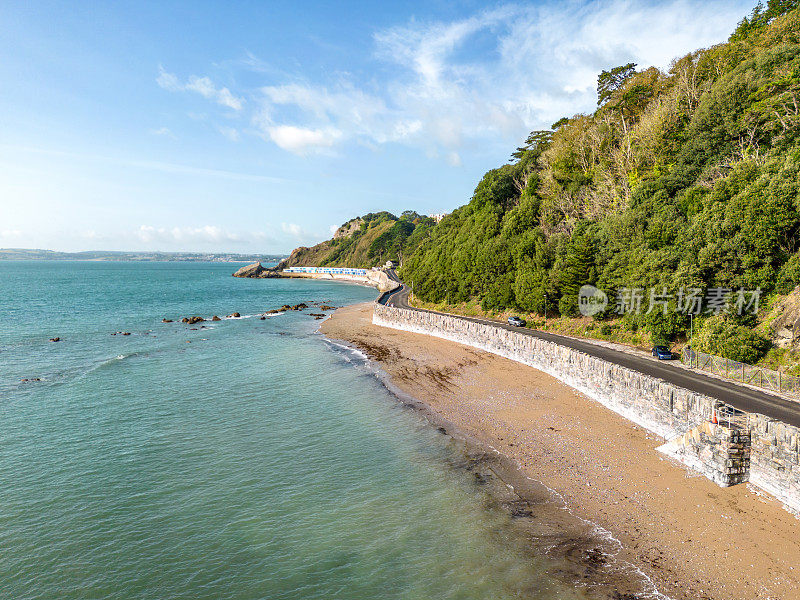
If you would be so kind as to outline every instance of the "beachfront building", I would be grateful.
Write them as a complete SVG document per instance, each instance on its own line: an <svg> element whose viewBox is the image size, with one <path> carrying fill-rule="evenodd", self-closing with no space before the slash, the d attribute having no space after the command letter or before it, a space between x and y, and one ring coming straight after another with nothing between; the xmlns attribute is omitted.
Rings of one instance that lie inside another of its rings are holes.
<svg viewBox="0 0 800 600"><path fill-rule="evenodd" d="M290 267L283 269L284 272L293 273L321 274L342 275L347 275L366 276L369 270L360 268L319 267Z"/></svg>

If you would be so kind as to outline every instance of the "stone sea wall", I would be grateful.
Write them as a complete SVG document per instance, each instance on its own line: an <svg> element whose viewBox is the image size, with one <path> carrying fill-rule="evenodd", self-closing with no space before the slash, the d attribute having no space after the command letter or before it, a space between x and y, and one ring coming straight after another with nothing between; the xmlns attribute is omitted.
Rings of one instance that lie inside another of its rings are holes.
<svg viewBox="0 0 800 600"><path fill-rule="evenodd" d="M456 317L384 306L376 303L373 318L375 324L434 336L469 345L532 366L553 376L634 422L666 439L676 438L711 418L715 400L671 385L665 382L572 349L527 335Z"/></svg>
<svg viewBox="0 0 800 600"><path fill-rule="evenodd" d="M751 442L750 430L746 427L731 426L706 421L690 431L660 447L659 451L678 459L685 464L698 471L719 485L725 487L749 481L750 472Z"/></svg>
<svg viewBox="0 0 800 600"><path fill-rule="evenodd" d="M731 433L715 427L704 435L697 433L719 408L722 402L569 348L524 334L452 316L385 306L375 303L373 324L439 337L475 347L533 367L549 374L623 416L670 442L682 438L692 440L678 451L666 451L721 485L730 485L747 479L775 496L792 510L800 511L800 468L798 464L798 429L760 415L750 415L744 431ZM749 462L737 446L746 442L748 428L753 433Z"/></svg>
<svg viewBox="0 0 800 600"><path fill-rule="evenodd" d="M751 449L750 482L756 485L782 501L795 512L800 513L800 428L776 420L760 414L752 414L748 416L751 436Z"/></svg>

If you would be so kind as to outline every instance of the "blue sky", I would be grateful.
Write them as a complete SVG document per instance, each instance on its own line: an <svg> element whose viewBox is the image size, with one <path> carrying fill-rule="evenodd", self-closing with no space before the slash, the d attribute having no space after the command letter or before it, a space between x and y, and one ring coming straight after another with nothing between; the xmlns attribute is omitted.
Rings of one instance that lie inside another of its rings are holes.
<svg viewBox="0 0 800 600"><path fill-rule="evenodd" d="M685 0L522 3L432 2L352 2L136 2L0 2L0 247L29 247L68 250L86 249L284 252L328 238L332 228L364 212L412 209L422 213L448 212L468 200L483 172L503 163L530 130L548 126L560 117L593 110L597 72L629 61L666 68L673 57L723 41L754 2Z"/></svg>

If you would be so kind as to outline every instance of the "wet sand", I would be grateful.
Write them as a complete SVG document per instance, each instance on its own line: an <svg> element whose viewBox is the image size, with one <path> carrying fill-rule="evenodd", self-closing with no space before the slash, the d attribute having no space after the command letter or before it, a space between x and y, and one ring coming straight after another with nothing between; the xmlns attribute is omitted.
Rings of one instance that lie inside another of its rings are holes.
<svg viewBox="0 0 800 600"><path fill-rule="evenodd" d="M387 375L390 385L420 402L432 416L498 453L510 468L494 470L524 496L529 492L532 503L541 502L541 492L532 481L527 493L521 474L556 491L571 514L604 528L621 543L617 564L632 563L655 582L660 592L677 599L745 600L752 599L800 600L800 521L784 510L778 502L746 485L722 488L656 452L662 440L542 372L480 350L436 338L375 326L371 323L372 303L340 308L320 329L330 339L340 340L364 351ZM583 549L583 559L592 559L591 550Z"/></svg>

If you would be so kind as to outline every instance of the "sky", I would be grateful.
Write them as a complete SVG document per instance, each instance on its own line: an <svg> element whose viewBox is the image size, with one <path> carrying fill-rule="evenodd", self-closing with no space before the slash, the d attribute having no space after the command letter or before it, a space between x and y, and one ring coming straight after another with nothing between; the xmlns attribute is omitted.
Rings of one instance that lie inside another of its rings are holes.
<svg viewBox="0 0 800 600"><path fill-rule="evenodd" d="M484 172L503 164L531 130L547 128L559 118L592 111L596 104L596 77L601 70L629 62L666 69L674 57L724 41L755 2L701 0L498 3L433 0L418 2L43 2L0 2L0 247L64 250L141 250L282 253L329 238L334 229L354 216L385 210L398 214L407 208L425 214L448 212L467 202Z"/></svg>

